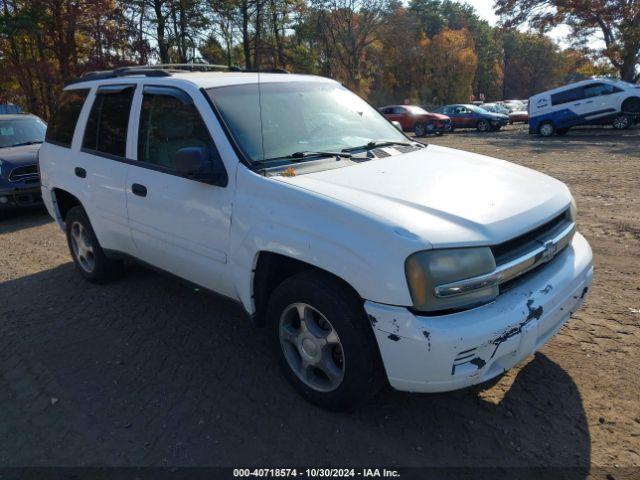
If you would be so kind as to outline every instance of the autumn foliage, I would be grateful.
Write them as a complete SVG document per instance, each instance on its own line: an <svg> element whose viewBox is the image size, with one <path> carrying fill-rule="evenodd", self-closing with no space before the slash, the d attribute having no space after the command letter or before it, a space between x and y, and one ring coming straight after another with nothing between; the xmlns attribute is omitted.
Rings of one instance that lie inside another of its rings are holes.
<svg viewBox="0 0 640 480"><path fill-rule="evenodd" d="M522 98L541 90L598 72L612 72L613 65L594 62L586 49L563 50L548 37L511 28L493 27L479 18L471 7L446 0L412 0L407 3L393 0L0 0L0 101L18 102L24 109L48 118L55 107L57 95L66 83L85 72L122 66L162 62L209 62L255 69L279 68L334 77L375 104L405 102L432 105L469 100L470 96L484 94L487 99Z"/></svg>

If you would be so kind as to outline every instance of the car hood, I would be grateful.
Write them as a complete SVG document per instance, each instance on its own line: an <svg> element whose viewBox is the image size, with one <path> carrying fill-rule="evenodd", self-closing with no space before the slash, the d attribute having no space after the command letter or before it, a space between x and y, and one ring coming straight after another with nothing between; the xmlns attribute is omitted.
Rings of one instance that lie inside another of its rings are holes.
<svg viewBox="0 0 640 480"><path fill-rule="evenodd" d="M0 148L0 162L6 165L19 166L37 163L37 154L41 144L36 144L34 145L28 145L16 147Z"/></svg>
<svg viewBox="0 0 640 480"><path fill-rule="evenodd" d="M273 177L280 181L303 188L344 203L382 219L397 234L406 238L427 243L434 247L489 245L502 242L522 234L550 220L569 206L571 197L567 187L561 182L539 172L508 162L476 154L430 145L426 149L349 166L289 177Z"/></svg>

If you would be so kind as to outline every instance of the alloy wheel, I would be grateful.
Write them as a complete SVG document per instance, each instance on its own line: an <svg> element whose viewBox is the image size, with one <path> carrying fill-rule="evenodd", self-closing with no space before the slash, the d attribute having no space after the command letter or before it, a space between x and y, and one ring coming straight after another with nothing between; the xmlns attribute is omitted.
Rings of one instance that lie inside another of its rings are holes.
<svg viewBox="0 0 640 480"><path fill-rule="evenodd" d="M620 130L621 130L625 129L629 127L630 123L629 117L625 116L619 116L614 119L613 124L614 128Z"/></svg>
<svg viewBox="0 0 640 480"><path fill-rule="evenodd" d="M86 229L81 223L76 221L72 225L70 230L71 242L74 255L82 269L88 273L92 273L95 267L95 257L93 245Z"/></svg>
<svg viewBox="0 0 640 480"><path fill-rule="evenodd" d="M343 348L338 335L332 324L327 320L325 316L312 306L305 303L294 303L285 308L280 317L279 328L280 346L290 368L305 385L317 391L324 392L329 392L338 388L343 381L345 370L345 361Z"/></svg>

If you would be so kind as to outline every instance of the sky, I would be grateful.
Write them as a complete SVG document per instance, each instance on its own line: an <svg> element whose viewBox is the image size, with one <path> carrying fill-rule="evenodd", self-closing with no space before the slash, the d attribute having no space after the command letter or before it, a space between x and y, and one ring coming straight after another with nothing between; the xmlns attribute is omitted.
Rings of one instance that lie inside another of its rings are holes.
<svg viewBox="0 0 640 480"><path fill-rule="evenodd" d="M491 25L495 25L499 19L494 13L493 4L493 0L460 0L460 3L465 3L473 6L480 17L488 21ZM552 30L549 34L554 40L564 47L568 45L566 38L569 34L569 28L565 26L561 26Z"/></svg>

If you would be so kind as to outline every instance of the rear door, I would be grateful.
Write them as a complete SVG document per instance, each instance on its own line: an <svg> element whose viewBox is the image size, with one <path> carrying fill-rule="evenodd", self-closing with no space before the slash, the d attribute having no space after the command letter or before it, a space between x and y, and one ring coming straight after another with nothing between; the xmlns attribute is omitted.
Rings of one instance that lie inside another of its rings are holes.
<svg viewBox="0 0 640 480"><path fill-rule="evenodd" d="M89 200L83 204L102 247L127 253L132 253L133 247L128 225L126 206L125 184L128 167L126 161L126 144L129 127L131 107L136 84L125 83L99 86L92 94L93 103L84 129L79 157L74 167L74 174L86 187L82 189L87 193Z"/></svg>
<svg viewBox="0 0 640 480"><path fill-rule="evenodd" d="M585 113L586 119L597 123L598 120L608 117L616 113L620 110L620 94L624 91L608 83L593 83L584 87L585 101L590 107Z"/></svg>
<svg viewBox="0 0 640 480"><path fill-rule="evenodd" d="M221 162L215 143L203 117L215 122L213 114L203 95L198 92L197 101L186 91L172 87L147 85L139 93L136 110L137 142L130 143L131 155L135 160L130 163L126 189L129 223L137 257L153 265L227 296L235 296L227 257L231 218L232 198L235 175L229 174L229 185L217 186L183 176L174 169L175 154L182 148L206 148L213 161Z"/></svg>

